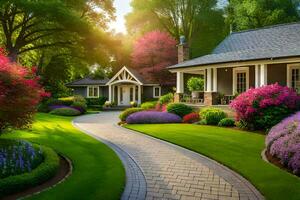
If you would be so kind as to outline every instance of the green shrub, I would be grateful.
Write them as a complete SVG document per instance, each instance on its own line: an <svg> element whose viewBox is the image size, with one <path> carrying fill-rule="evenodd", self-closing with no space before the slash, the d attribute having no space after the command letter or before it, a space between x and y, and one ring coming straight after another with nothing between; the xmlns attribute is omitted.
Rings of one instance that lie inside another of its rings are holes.
<svg viewBox="0 0 300 200"><path fill-rule="evenodd" d="M47 147L41 147L43 152L44 157L44 161L37 167L29 173L20 174L20 175L11 176L1 179L0 180L0 198L2 195L2 197L9 194L18 192L23 190L40 184L46 181L51 178L56 174L59 167L59 158L55 151Z"/></svg>
<svg viewBox="0 0 300 200"><path fill-rule="evenodd" d="M194 110L191 107L181 103L172 103L167 105L167 112L176 114L177 115L181 117L183 117L188 114L189 114Z"/></svg>
<svg viewBox="0 0 300 200"><path fill-rule="evenodd" d="M127 117L131 114L137 112L143 111L145 109L139 108L129 108L125 110L119 115L120 120L122 121L126 121Z"/></svg>
<svg viewBox="0 0 300 200"><path fill-rule="evenodd" d="M205 108L200 111L200 117L203 119L205 119L208 125L218 125L219 122L223 119L227 117L227 114L223 111L219 109L215 108Z"/></svg>
<svg viewBox="0 0 300 200"><path fill-rule="evenodd" d="M144 110L154 109L156 107L157 101L152 101L150 102L146 102L142 104L141 103L141 108L146 109Z"/></svg>
<svg viewBox="0 0 300 200"><path fill-rule="evenodd" d="M65 107L67 108L58 108L51 111L50 114L62 116L77 116L81 114L81 112L80 111L73 108L69 108Z"/></svg>
<svg viewBox="0 0 300 200"><path fill-rule="evenodd" d="M103 106L104 104L108 99L105 97L100 97L98 98L86 98L87 105L89 106L98 105Z"/></svg>
<svg viewBox="0 0 300 200"><path fill-rule="evenodd" d="M187 85L187 86L189 90L189 91L193 92L191 91L203 91L204 89L204 80L201 78L196 77L192 77L188 80Z"/></svg>
<svg viewBox="0 0 300 200"><path fill-rule="evenodd" d="M201 125L207 125L207 121L204 119L201 120L196 124Z"/></svg>
<svg viewBox="0 0 300 200"><path fill-rule="evenodd" d="M235 126L235 120L231 118L225 118L221 120L218 124L218 126L229 127L231 127Z"/></svg>
<svg viewBox="0 0 300 200"><path fill-rule="evenodd" d="M165 95L164 95L159 98L159 103L162 104L167 104L173 102L174 98L174 97L173 93L169 93Z"/></svg>
<svg viewBox="0 0 300 200"><path fill-rule="evenodd" d="M74 103L74 96L70 96L72 97L67 97L59 98L58 100L62 102L63 105L70 106Z"/></svg>

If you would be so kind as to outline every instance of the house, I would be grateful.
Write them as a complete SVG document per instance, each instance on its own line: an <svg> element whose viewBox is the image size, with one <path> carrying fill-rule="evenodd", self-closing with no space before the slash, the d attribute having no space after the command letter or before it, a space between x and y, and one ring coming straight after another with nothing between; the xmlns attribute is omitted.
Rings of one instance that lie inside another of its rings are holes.
<svg viewBox="0 0 300 200"><path fill-rule="evenodd" d="M151 81L150 75L142 75L133 69L124 66L121 70L116 73L111 79L106 78L99 80L88 77L66 84L66 86L73 89L74 95L80 95L86 98L93 98L106 97L110 103L114 103L119 106L129 106L131 102L137 102L137 104L141 104L143 100L147 100L159 98L160 96L172 91L172 86L166 85L162 85L156 82Z"/></svg>
<svg viewBox="0 0 300 200"><path fill-rule="evenodd" d="M185 93L186 75L197 75L202 74L205 80L204 101L204 105L213 105L220 104L220 95L229 103L236 93L241 93L252 87L254 88L269 84L277 83L281 85L290 87L300 91L300 22L297 23L285 24L238 32L232 33L214 49L211 54L200 57L190 60L186 60L186 46L183 42L179 46L179 50L178 54L184 62L169 67L170 72L177 74L176 92L175 101L182 101Z"/></svg>

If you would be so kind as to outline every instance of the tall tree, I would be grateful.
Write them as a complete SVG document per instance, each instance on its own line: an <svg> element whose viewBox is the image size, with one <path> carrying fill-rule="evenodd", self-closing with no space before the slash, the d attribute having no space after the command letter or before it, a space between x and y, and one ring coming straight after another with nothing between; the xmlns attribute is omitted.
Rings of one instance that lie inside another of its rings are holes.
<svg viewBox="0 0 300 200"><path fill-rule="evenodd" d="M137 70L146 77L148 77L148 81L158 82L163 85L170 84L174 84L174 77L166 68L166 67L176 63L177 59L176 40L167 33L159 31L154 31L146 34L137 40L134 46L132 57L132 62Z"/></svg>
<svg viewBox="0 0 300 200"><path fill-rule="evenodd" d="M298 11L300 5L299 0L229 0L229 4L227 8L227 17L226 22L232 26L234 31L237 31L262 27L264 26L297 21L299 20L299 9Z"/></svg>
<svg viewBox="0 0 300 200"><path fill-rule="evenodd" d="M4 38L4 44L8 52L9 57L15 62L20 55L30 51L48 48L73 48L76 46L83 45L79 47L91 47L95 48L96 44L107 44L105 34L99 29L93 28L92 22L98 20L98 24L105 25L108 18L107 16L111 16L114 10L112 6L111 0L106 0L102 1L98 0L93 0L87 1L81 0L75 2L71 0L64 1L60 0L55 1L39 0L41 1L21 0L0 0L0 27L3 31L0 31L0 36ZM96 17L101 17L100 19L96 19ZM96 12L95 10L101 10Z"/></svg>
<svg viewBox="0 0 300 200"><path fill-rule="evenodd" d="M217 8L217 0L166 0L162 1L158 0L133 0L132 5L133 9L132 13L127 16L127 25L129 32L139 30L143 31L143 27L149 29L158 24L159 29L169 32L172 36L178 40L181 35L185 36L187 41L192 48L192 56L199 56L210 52L212 47L221 40L222 40L226 32L226 29L222 10ZM215 35L208 40L204 38L209 35ZM199 41L199 35L203 36L203 40ZM209 46L209 49L203 49L204 46ZM136 17L140 15L144 17ZM202 45L200 49L198 45ZM211 23L216 21L218 23ZM135 23L135 26L131 25Z"/></svg>

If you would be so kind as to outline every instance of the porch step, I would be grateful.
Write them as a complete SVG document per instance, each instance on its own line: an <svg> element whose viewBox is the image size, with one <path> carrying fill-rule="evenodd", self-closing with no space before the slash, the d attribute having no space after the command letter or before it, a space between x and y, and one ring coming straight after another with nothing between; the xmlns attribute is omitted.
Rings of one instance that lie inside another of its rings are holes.
<svg viewBox="0 0 300 200"><path fill-rule="evenodd" d="M126 109L132 107L130 106L115 106L113 107L103 107L103 111L122 111Z"/></svg>

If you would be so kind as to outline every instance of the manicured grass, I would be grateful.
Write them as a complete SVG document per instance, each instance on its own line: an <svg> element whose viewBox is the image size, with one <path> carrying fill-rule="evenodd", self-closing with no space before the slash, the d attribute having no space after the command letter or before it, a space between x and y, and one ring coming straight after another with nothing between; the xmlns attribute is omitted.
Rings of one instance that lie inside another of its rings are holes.
<svg viewBox="0 0 300 200"><path fill-rule="evenodd" d="M291 200L300 200L300 178L294 176L266 162L261 159L261 152L264 148L264 144L265 136L263 135L233 129L216 127L185 124L167 124L165 125L127 125L126 127L149 135L181 146L202 154L220 162L238 172L256 186L267 199L278 200L286 199Z"/></svg>
<svg viewBox="0 0 300 200"><path fill-rule="evenodd" d="M31 131L18 131L0 136L3 138L13 138L24 139L50 147L72 160L73 164L73 174L64 182L50 190L29 198L32 199L41 199L45 200L62 199L73 199L71 200L82 199L90 200L97 199L101 199L110 200L119 199L123 190L125 182L125 172L121 162L113 151L105 145L79 131L72 126L71 122L72 118L70 117L63 117L46 114L37 114L35 122Z"/></svg>

